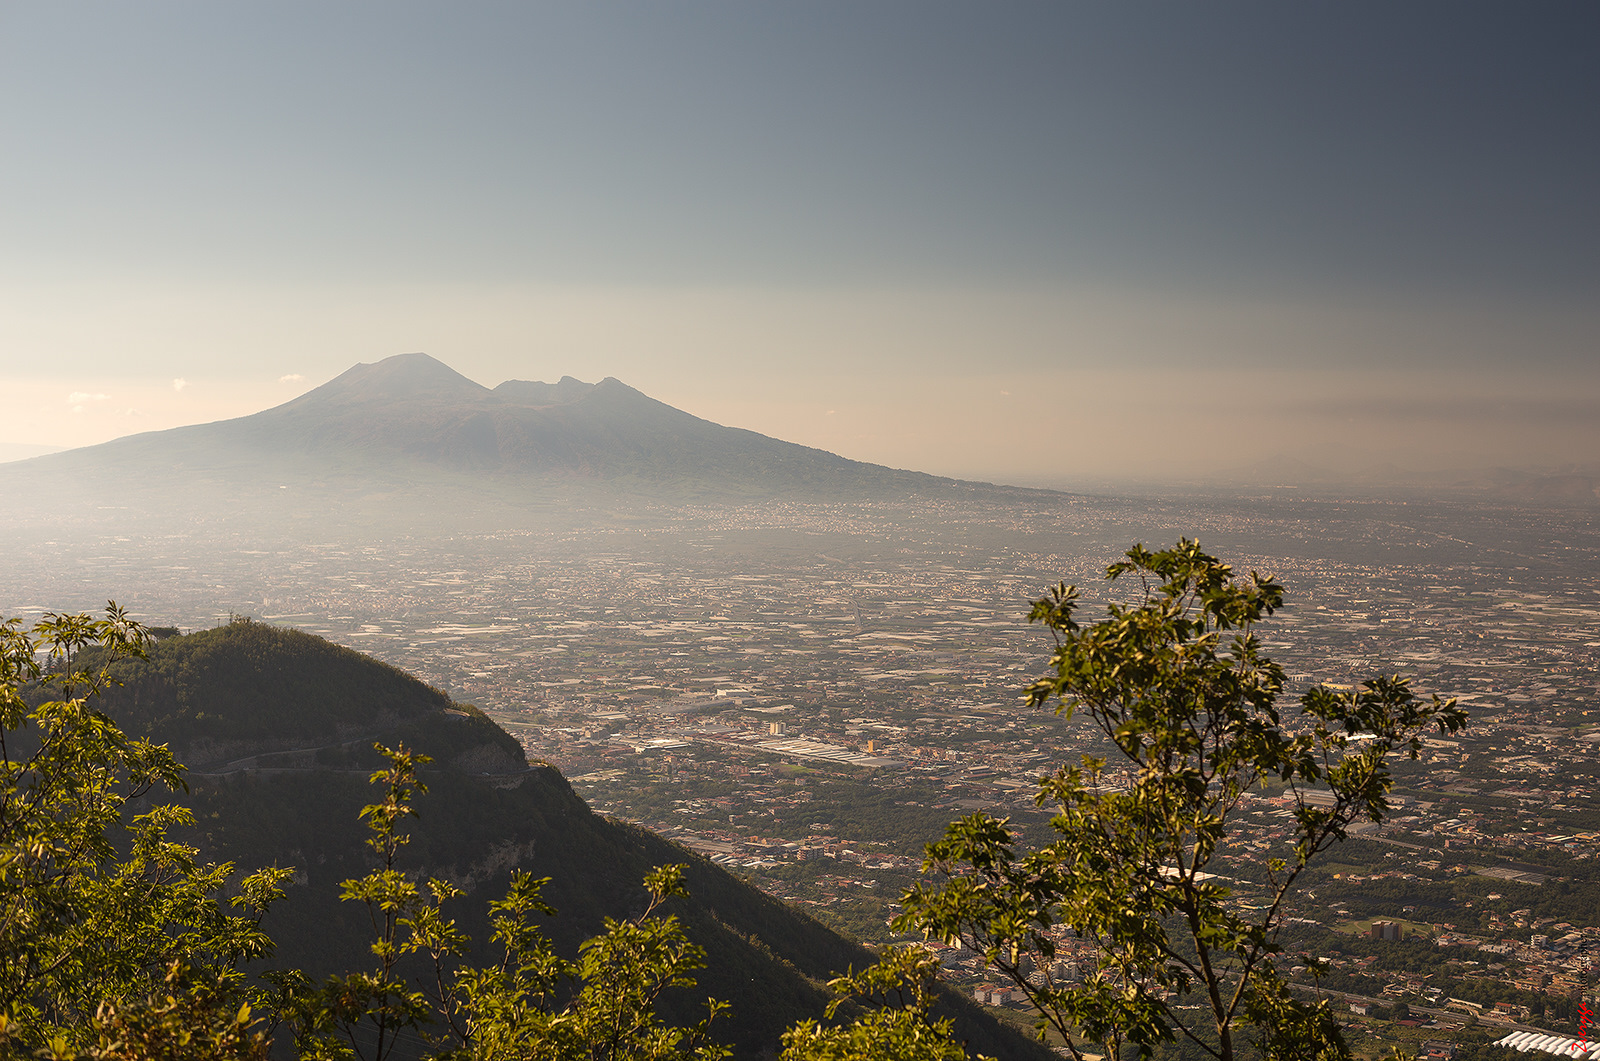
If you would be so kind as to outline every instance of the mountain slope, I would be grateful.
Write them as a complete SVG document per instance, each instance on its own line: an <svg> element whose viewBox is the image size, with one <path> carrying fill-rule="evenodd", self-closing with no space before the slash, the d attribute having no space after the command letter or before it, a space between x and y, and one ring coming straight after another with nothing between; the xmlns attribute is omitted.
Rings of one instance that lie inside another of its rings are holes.
<svg viewBox="0 0 1600 1061"><path fill-rule="evenodd" d="M99 705L127 729L169 745L178 759L195 772L312 765L309 749L320 750L323 761L371 769L379 763L370 743L426 745L438 761L483 772L512 773L527 769L521 744L473 707L452 703L446 695L403 671L323 639L289 629L239 619L221 627L159 642L148 659L121 661L112 669L119 684L105 691ZM91 650L85 662L96 666L99 653Z"/></svg>
<svg viewBox="0 0 1600 1061"><path fill-rule="evenodd" d="M0 486L33 516L56 519L114 509L130 513L195 514L216 520L237 516L274 521L358 505L376 493L389 494L379 508L390 520L443 506L455 511L553 496L643 497L664 500L826 499L931 496L1015 495L1018 491L881 467L695 417L610 378L592 385L567 377L555 384L510 380L491 391L425 354L405 354L362 365L287 403L246 417L134 436L0 467Z"/></svg>
<svg viewBox="0 0 1600 1061"><path fill-rule="evenodd" d="M484 905L501 894L514 867L552 878L545 895L561 913L543 926L561 950L572 956L581 940L600 931L604 917L635 914L645 902L641 879L652 865L688 862L689 901L674 904L691 938L707 950L709 961L696 990L681 992L667 1004L674 1019L690 1020L707 994L732 1001L734 1013L722 1033L743 1057L759 1056L775 1046L781 1029L804 1017L819 1015L826 996L819 985L835 973L870 962L869 954L798 911L750 887L721 868L645 830L594 815L554 768L526 765L514 740L491 721L392 667L303 633L240 620L212 631L163 640L146 660L119 661L112 671L123 684L108 691L99 706L130 729L207 757L184 801L196 811L194 838L206 858L252 867L273 864L297 868L287 899L273 910L265 926L279 943L278 967L302 967L321 974L361 967L370 959L366 910L337 900L340 882L370 869L358 812L373 794L366 777L377 761L371 741L402 742L433 757L405 856L407 870L453 880L469 893L451 912L477 941L489 938ZM984 1052L1008 1058L1048 1058L1041 1048L1002 1028L965 1000L950 1000L964 1036Z"/></svg>

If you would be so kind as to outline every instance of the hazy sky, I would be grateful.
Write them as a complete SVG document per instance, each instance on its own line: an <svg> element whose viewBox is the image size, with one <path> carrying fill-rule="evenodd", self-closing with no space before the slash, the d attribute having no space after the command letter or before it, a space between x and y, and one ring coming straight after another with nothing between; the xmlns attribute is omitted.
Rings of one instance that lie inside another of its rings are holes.
<svg viewBox="0 0 1600 1061"><path fill-rule="evenodd" d="M1358 466L1595 463L1600 450L1600 4L1574 3L786 3L14 3L0 0L0 444L64 446L268 408L363 361L423 349L477 380L616 377L695 414L875 461L945 473L1031 480L1205 472L1283 455Z"/></svg>

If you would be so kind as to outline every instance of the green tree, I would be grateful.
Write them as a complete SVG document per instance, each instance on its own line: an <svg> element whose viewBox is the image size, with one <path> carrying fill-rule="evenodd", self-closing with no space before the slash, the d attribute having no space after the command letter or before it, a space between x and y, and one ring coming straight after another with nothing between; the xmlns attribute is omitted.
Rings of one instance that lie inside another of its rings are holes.
<svg viewBox="0 0 1600 1061"><path fill-rule="evenodd" d="M1055 805L1052 843L1020 854L1009 821L977 814L952 824L942 840L929 846L924 871L939 876L908 891L897 927L973 948L1025 992L1038 1013L1041 1032L1052 1028L1079 1059L1082 1043L1098 1044L1115 1058L1129 1045L1146 1058L1157 1043L1183 1038L1219 1061L1231 1061L1248 1049L1268 1059L1348 1058L1331 1010L1292 996L1276 967L1279 927L1299 874L1358 819L1381 820L1388 811L1389 757L1417 755L1423 731L1457 731L1466 717L1453 701L1418 698L1400 677L1377 678L1350 692L1317 686L1303 696L1298 719L1286 725L1277 706L1285 675L1262 652L1254 627L1282 604L1282 587L1269 576L1239 577L1192 541L1157 553L1137 545L1107 571L1108 580L1139 579L1134 603L1110 605L1102 621L1079 624L1077 588L1059 585L1029 615L1055 636L1050 674L1029 687L1027 704L1085 716L1115 751L1109 758L1088 757L1041 780L1038 801ZM1293 798L1294 839L1267 863L1266 896L1254 911L1228 906L1229 889L1210 869L1243 795L1265 785L1282 785ZM1093 956L1066 970L1057 961L1063 949L1091 945ZM1308 801L1307 786L1326 786L1323 799Z"/></svg>
<svg viewBox="0 0 1600 1061"><path fill-rule="evenodd" d="M968 1053L954 1037L951 1020L933 1017L933 989L938 967L937 960L920 945L890 948L876 964L830 982L836 996L827 1007L826 1018L834 1020L841 1006L851 1001L868 1006L868 1012L845 1026L829 1026L808 1019L784 1033L782 1061L965 1061Z"/></svg>
<svg viewBox="0 0 1600 1061"><path fill-rule="evenodd" d="M577 962L561 959L530 919L556 912L540 898L543 881L516 872L506 897L490 904L493 940L501 946L502 961L484 968L459 964L471 941L445 913L444 904L463 895L453 884L434 878L422 887L400 868L399 854L410 838L398 826L416 813L412 800L427 791L416 770L432 760L405 748L376 748L390 764L371 776L383 789L383 799L362 809L379 865L365 877L344 881L342 899L366 905L374 928L376 968L314 983L297 970L270 976L279 986L277 1005L292 1031L300 1056L310 1059L384 1061L407 1032L432 1039L436 1057L476 1061L519 1061L536 1056L588 1061L711 1061L728 1053L710 1041L712 1022L727 1005L709 1000L705 1020L685 1028L662 1023L655 1008L665 990L695 986L694 972L704 965L704 951L687 939L676 917L661 912L667 900L685 895L682 866L659 867L644 878L649 900L642 913L628 920L606 919L604 933L583 943ZM407 956L425 958L430 975L412 983L400 971Z"/></svg>
<svg viewBox="0 0 1600 1061"><path fill-rule="evenodd" d="M260 915L280 894L278 884L289 871L268 870L246 877L232 899L220 898L233 866L200 864L195 849L169 840L168 831L192 821L184 808L162 805L124 821L129 802L157 790L183 788L182 771L166 747L127 738L92 702L108 681L105 669L80 670L78 656L90 647L104 648L103 661L144 654L149 634L112 602L103 616L49 614L30 628L15 619L0 623L0 1047L67 1055L86 1050L108 1051L130 1034L156 1034L178 1009L201 1007L231 1019L242 1043L259 1037L249 1017L252 995L239 966L270 953L271 942L259 928ZM125 829L127 847L120 853L113 837Z"/></svg>

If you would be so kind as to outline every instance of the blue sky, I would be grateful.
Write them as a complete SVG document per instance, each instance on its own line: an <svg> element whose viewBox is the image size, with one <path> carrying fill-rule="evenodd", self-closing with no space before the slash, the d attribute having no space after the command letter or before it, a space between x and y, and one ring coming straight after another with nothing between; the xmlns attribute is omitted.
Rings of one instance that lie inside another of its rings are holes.
<svg viewBox="0 0 1600 1061"><path fill-rule="evenodd" d="M691 412L859 457L942 472L1018 479L1190 475L1285 454L1360 465L1545 464L1591 460L1600 441L1600 9L1591 4L753 4L71 3L0 4L0 9L0 444L68 445L272 406L360 361L424 349L478 380L616 376Z"/></svg>

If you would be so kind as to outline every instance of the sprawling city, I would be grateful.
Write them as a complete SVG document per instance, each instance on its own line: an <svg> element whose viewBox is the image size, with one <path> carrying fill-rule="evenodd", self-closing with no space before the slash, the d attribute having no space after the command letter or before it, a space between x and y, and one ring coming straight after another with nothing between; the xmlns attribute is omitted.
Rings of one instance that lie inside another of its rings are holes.
<svg viewBox="0 0 1600 1061"><path fill-rule="evenodd" d="M1047 842L1052 806L1036 803L1039 777L1106 748L1102 735L1077 719L1023 706L1021 692L1048 664L1049 634L1026 623L1028 602L1062 579L1082 586L1091 618L1107 601L1137 602L1144 586L1102 581L1117 535L1154 538L1154 527L1187 526L1244 572L1272 573L1287 586L1286 606L1259 627L1265 649L1285 668L1287 703L1316 682L1340 690L1379 675L1402 674L1422 693L1456 698L1472 719L1465 732L1426 739L1418 761L1398 763L1388 818L1352 825L1350 838L1306 875L1285 928L1285 954L1328 959L1316 978L1304 960L1287 962L1296 982L1347 999L1348 1032L1358 1041L1442 1044L1463 1027L1575 1027L1600 971L1600 707L1596 700L1600 589L1582 570L1596 532L1586 511L1362 500L1307 500L1285 496L1181 501L1073 496L1018 510L940 504L762 505L684 513L655 525L593 533L514 531L471 537L206 553L197 566L191 542L100 542L67 568L42 544L33 570L63 573L28 589L62 599L137 569L141 615L190 627L247 616L316 633L398 665L486 712L520 740L530 758L556 766L595 810L648 827L863 942L890 943L901 892L922 877L923 848L953 820L978 811L1008 818L1026 843ZM1237 870L1230 901L1248 911L1261 891L1253 870L1291 837L1293 796L1270 784L1242 801L1221 865ZM1025 1012L1023 993L996 981L979 954L942 951L945 975L986 1005ZM1058 974L1074 975L1081 945L1064 937Z"/></svg>

